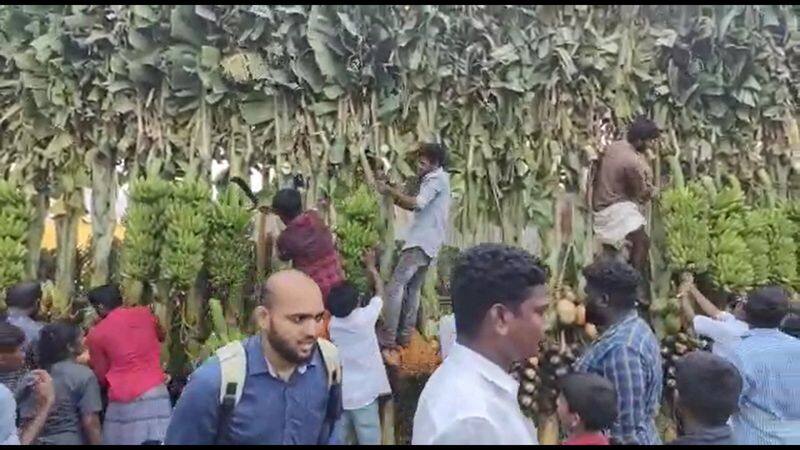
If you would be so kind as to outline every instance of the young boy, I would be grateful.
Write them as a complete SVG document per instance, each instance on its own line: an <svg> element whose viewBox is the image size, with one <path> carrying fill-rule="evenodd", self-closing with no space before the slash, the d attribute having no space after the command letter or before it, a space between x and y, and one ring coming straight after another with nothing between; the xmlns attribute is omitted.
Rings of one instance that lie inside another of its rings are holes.
<svg viewBox="0 0 800 450"><path fill-rule="evenodd" d="M562 445L609 445L609 441L604 432L610 428L617 417L617 394L611 382L597 374L579 373L574 373L563 378L560 383L560 394L557 401L557 413L562 427L569 437Z"/></svg>
<svg viewBox="0 0 800 450"><path fill-rule="evenodd" d="M674 402L677 407L679 438L670 443L674 445L734 445L731 428L727 423L732 415L738 410L738 404L743 385L743 380L735 366L721 357L707 352L693 351L676 362L676 378L677 386Z"/></svg>
<svg viewBox="0 0 800 450"><path fill-rule="evenodd" d="M375 295L364 307L358 307L359 293L350 283L344 282L331 289L328 298L328 308L332 316L330 324L330 333L331 339L339 349L343 369L342 392L344 413L341 420L339 434L341 438L350 437L354 432L358 445L378 445L382 442L378 402L378 397L391 392L386 370L382 360L376 333L376 323L382 309L383 283L377 270L374 251L369 251L364 257L370 279L375 287Z"/></svg>

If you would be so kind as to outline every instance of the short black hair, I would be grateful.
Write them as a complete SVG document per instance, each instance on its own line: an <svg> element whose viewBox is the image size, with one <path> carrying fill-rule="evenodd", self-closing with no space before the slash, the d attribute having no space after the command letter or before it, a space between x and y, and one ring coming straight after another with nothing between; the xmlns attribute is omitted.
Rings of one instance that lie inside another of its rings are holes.
<svg viewBox="0 0 800 450"><path fill-rule="evenodd" d="M746 321L752 328L778 328L789 311L789 295L782 287L773 285L758 288L748 294L747 299L744 305L744 310L746 314Z"/></svg>
<svg viewBox="0 0 800 450"><path fill-rule="evenodd" d="M609 296L612 306L620 308L631 308L635 307L637 299L637 289L641 281L641 276L638 271L629 264L615 259L602 259L594 262L583 269L583 274L589 286Z"/></svg>
<svg viewBox="0 0 800 450"><path fill-rule="evenodd" d="M359 298L358 290L348 281L344 281L331 289L326 300L328 311L335 317L342 318L346 317L358 306Z"/></svg>
<svg viewBox="0 0 800 450"><path fill-rule="evenodd" d="M6 295L6 305L9 307L13 307L25 310L35 309L42 295L41 283L32 281L18 283L9 288Z"/></svg>
<svg viewBox="0 0 800 450"><path fill-rule="evenodd" d="M56 323L47 324L41 329L38 344L38 350L39 360L41 367L48 371L53 364L66 360L73 356L71 346L77 343L78 339L81 335L81 330L77 325L64 321L54 322Z"/></svg>
<svg viewBox="0 0 800 450"><path fill-rule="evenodd" d="M300 193L297 189L287 188L278 191L273 198L272 205L273 210L282 216L292 219L298 216L302 211L302 201Z"/></svg>
<svg viewBox="0 0 800 450"><path fill-rule="evenodd" d="M123 302L121 292L116 284L107 284L102 286L97 287L90 290L87 295L89 303L94 307L101 306L107 311L110 311L122 305Z"/></svg>
<svg viewBox="0 0 800 450"><path fill-rule="evenodd" d="M675 376L678 395L678 401L681 406L691 412L695 419L708 426L723 426L733 414L737 412L739 399L743 386L743 380L736 367L725 359L709 352L701 351L693 351L680 358L675 364Z"/></svg>
<svg viewBox="0 0 800 450"><path fill-rule="evenodd" d="M780 327L781 331L796 338L800 338L800 315L793 313L789 313L783 320Z"/></svg>
<svg viewBox="0 0 800 450"><path fill-rule="evenodd" d="M0 352L6 353L18 351L16 350L24 344L26 338L23 330L16 326L3 320L0 324Z"/></svg>
<svg viewBox="0 0 800 450"><path fill-rule="evenodd" d="M419 147L418 152L420 156L425 158L430 161L430 162L439 166L445 166L447 158L447 150L443 144L435 143L422 143Z"/></svg>
<svg viewBox="0 0 800 450"><path fill-rule="evenodd" d="M519 306L528 296L532 288L547 284L548 271L538 258L521 249L502 244L481 244L465 250L457 259L452 272L451 291L457 334L468 337L475 337L489 309L496 303L501 303L517 311Z"/></svg>
<svg viewBox="0 0 800 450"><path fill-rule="evenodd" d="M656 124L652 121L643 116L639 116L630 124L627 134L627 141L632 143L638 141L645 141L654 139L658 137L660 133L660 130Z"/></svg>
<svg viewBox="0 0 800 450"><path fill-rule="evenodd" d="M579 415L587 431L597 432L610 429L617 417L617 393L612 383L605 378L596 374L582 373L572 373L562 378L559 382L560 391L567 403L570 411Z"/></svg>

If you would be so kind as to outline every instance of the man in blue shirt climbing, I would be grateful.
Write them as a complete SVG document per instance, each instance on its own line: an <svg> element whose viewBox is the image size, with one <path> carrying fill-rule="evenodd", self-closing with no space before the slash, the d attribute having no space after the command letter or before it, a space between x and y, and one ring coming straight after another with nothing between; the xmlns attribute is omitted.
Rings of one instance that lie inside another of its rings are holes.
<svg viewBox="0 0 800 450"><path fill-rule="evenodd" d="M254 315L261 333L222 348L193 373L175 408L164 444L298 444L313 445L338 443L339 439L333 434L342 411L339 365L335 349L329 342L317 339L321 327L324 309L320 289L311 278L295 269L274 273L266 282Z"/></svg>

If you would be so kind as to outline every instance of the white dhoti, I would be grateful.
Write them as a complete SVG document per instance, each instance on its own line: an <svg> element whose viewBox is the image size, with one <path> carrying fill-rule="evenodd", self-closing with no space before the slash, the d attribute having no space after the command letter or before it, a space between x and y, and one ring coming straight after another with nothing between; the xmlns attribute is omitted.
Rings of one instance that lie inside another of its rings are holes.
<svg viewBox="0 0 800 450"><path fill-rule="evenodd" d="M639 209L638 205L633 202L628 201L613 204L600 211L594 213L593 228L596 240L600 243L612 246L617 249L621 249L625 241L626 236L646 224L646 219Z"/></svg>

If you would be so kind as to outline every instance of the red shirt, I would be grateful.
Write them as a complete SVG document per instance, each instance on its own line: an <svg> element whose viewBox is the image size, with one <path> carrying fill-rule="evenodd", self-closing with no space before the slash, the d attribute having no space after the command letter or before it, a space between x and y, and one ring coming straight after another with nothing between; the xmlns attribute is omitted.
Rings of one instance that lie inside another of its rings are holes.
<svg viewBox="0 0 800 450"><path fill-rule="evenodd" d="M562 445L610 445L608 439L604 434L600 433L586 433L574 436L570 436Z"/></svg>
<svg viewBox="0 0 800 450"><path fill-rule="evenodd" d="M160 344L157 319L147 307L117 307L89 331L86 342L90 355L90 364L100 383L109 387L108 395L110 401L125 403L132 401L149 390L164 382L166 378L160 364Z"/></svg>
<svg viewBox="0 0 800 450"><path fill-rule="evenodd" d="M344 281L344 272L342 268L340 257L335 247L332 234L326 225L315 211L311 210L298 216L287 224L286 228L280 235L277 241L277 246L280 258L285 261L291 260L295 269L299 270L305 273L317 283L325 300L331 288Z"/></svg>

